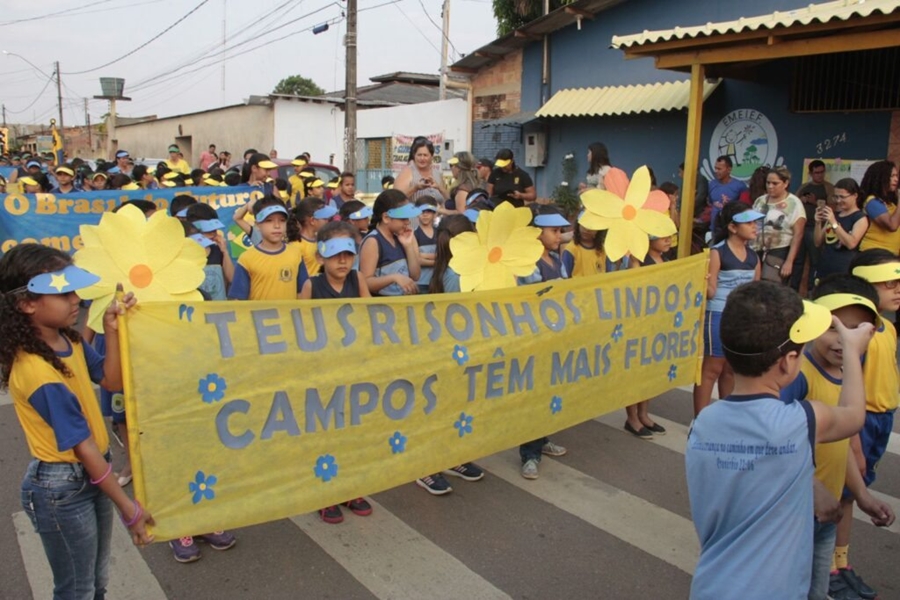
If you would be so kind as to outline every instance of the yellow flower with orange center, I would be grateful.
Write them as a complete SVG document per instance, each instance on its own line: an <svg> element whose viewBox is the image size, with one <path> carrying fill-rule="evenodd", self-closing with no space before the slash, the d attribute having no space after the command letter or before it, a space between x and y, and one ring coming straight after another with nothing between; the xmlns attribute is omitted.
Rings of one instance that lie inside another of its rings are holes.
<svg viewBox="0 0 900 600"><path fill-rule="evenodd" d="M607 190L591 189L584 192L581 197L585 210L579 218L579 223L585 227L596 231L608 230L603 249L611 260L618 260L629 253L639 260L643 260L649 248L649 236L666 237L676 233L676 226L668 214L669 200L667 195L659 190L651 190L650 172L645 165L636 170L629 184L625 175L621 173L621 181L605 181Z"/></svg>
<svg viewBox="0 0 900 600"><path fill-rule="evenodd" d="M460 286L462 291L498 289L516 286L516 277L531 275L543 252L543 246L538 238L541 232L539 228L529 226L533 213L527 208L517 208L504 201L493 211L480 211L476 226L476 232L461 233L450 240L451 253L450 268L460 275Z"/></svg>
<svg viewBox="0 0 900 600"><path fill-rule="evenodd" d="M139 208L127 205L115 213L104 213L99 225L81 225L80 232L84 247L73 255L77 265L101 277L101 282L79 291L81 298L92 300L87 325L96 331L102 331L103 313L114 297L117 283L121 283L126 292L132 291L141 303L160 301L199 301L203 299L198 289L205 277L206 254L200 245L184 235L184 229L178 219L169 216L163 211L157 211L148 220Z"/></svg>

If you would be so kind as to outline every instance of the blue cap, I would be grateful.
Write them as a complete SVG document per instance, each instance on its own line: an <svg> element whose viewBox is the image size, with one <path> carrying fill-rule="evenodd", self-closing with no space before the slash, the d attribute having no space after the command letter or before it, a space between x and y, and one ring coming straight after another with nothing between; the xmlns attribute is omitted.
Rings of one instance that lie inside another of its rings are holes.
<svg viewBox="0 0 900 600"><path fill-rule="evenodd" d="M262 209L255 217L256 222L263 222L270 216L277 213L283 213L287 218L288 214L287 210L284 206L278 205L271 205L273 206L268 206Z"/></svg>
<svg viewBox="0 0 900 600"><path fill-rule="evenodd" d="M348 220L360 220L369 218L372 216L373 212L371 207L365 206L365 207L348 215Z"/></svg>
<svg viewBox="0 0 900 600"><path fill-rule="evenodd" d="M181 210L177 213L176 212L175 217L180 218L186 218L188 209L186 206L185 208Z"/></svg>
<svg viewBox="0 0 900 600"><path fill-rule="evenodd" d="M479 216L480 211L475 209L467 209L464 214L474 225L477 221Z"/></svg>
<svg viewBox="0 0 900 600"><path fill-rule="evenodd" d="M101 281L99 277L74 265L70 265L61 270L40 274L30 279L26 287L28 291L34 294L46 295L67 294L93 285Z"/></svg>
<svg viewBox="0 0 900 600"><path fill-rule="evenodd" d="M344 252L348 252L353 254L357 254L356 242L351 237L337 237L324 241L318 242L317 247L318 254L325 258L330 258Z"/></svg>
<svg viewBox="0 0 900 600"><path fill-rule="evenodd" d="M737 214L733 217L732 221L736 223L748 223L759 220L765 218L764 214L755 210L747 210Z"/></svg>
<svg viewBox="0 0 900 600"><path fill-rule="evenodd" d="M404 205L390 209L386 212L387 216L397 219L411 219L419 216L420 210L411 204L404 204Z"/></svg>
<svg viewBox="0 0 900 600"><path fill-rule="evenodd" d="M207 233L223 229L225 228L224 224L218 219L211 219L207 220L198 220L193 222L192 225L202 233Z"/></svg>
<svg viewBox="0 0 900 600"><path fill-rule="evenodd" d="M214 241L200 234L194 234L189 236L189 238L197 242L203 248L207 248L216 244Z"/></svg>
<svg viewBox="0 0 900 600"><path fill-rule="evenodd" d="M333 218L339 211L331 205L326 205L316 210L313 214L313 218L327 220Z"/></svg>
<svg viewBox="0 0 900 600"><path fill-rule="evenodd" d="M541 214L534 217L534 225L540 227L567 227L571 225L567 219L559 214L554 213L550 214Z"/></svg>

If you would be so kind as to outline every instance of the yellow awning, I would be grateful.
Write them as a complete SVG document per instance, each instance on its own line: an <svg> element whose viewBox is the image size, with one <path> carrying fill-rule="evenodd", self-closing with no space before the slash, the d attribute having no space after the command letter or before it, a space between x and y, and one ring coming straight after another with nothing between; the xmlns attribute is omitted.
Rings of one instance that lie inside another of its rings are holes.
<svg viewBox="0 0 900 600"><path fill-rule="evenodd" d="M660 112L687 108L690 90L690 81L679 81L653 84L569 89L559 91L536 113L536 117L596 117ZM716 89L720 81L705 82L703 96L704 100Z"/></svg>

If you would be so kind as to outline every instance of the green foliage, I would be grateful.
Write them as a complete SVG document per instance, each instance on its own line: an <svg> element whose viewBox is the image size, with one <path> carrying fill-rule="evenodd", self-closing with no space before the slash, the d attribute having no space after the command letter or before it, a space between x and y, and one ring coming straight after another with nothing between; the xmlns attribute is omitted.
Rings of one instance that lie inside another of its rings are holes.
<svg viewBox="0 0 900 600"><path fill-rule="evenodd" d="M521 27L531 21L543 15L544 5L543 0L492 0L494 16L497 20L497 36L501 37ZM575 0L550 0L550 12Z"/></svg>
<svg viewBox="0 0 900 600"><path fill-rule="evenodd" d="M294 75L285 78L278 82L273 90L272 94L298 95L303 96L320 96L326 92L321 88L311 79L298 75Z"/></svg>
<svg viewBox="0 0 900 600"><path fill-rule="evenodd" d="M570 220L576 217L581 208L581 202L576 188L577 168L574 155L570 153L565 156L562 162L563 180L555 189L552 196L557 205Z"/></svg>

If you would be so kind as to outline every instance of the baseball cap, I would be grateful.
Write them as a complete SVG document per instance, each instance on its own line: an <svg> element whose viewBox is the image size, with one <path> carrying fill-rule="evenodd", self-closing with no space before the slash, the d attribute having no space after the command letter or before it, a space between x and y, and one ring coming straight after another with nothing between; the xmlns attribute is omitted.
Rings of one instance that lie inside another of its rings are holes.
<svg viewBox="0 0 900 600"><path fill-rule="evenodd" d="M324 241L318 242L317 247L318 254L325 258L330 258L341 253L346 252L357 254L356 242L351 237L337 237Z"/></svg>
<svg viewBox="0 0 900 600"><path fill-rule="evenodd" d="M513 154L511 150L507 149L501 149L497 154L494 161L493 165L498 168L503 168L510 165L513 160Z"/></svg>

